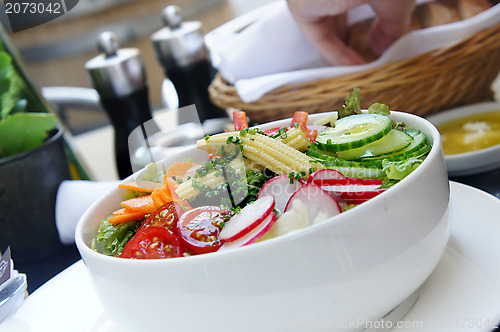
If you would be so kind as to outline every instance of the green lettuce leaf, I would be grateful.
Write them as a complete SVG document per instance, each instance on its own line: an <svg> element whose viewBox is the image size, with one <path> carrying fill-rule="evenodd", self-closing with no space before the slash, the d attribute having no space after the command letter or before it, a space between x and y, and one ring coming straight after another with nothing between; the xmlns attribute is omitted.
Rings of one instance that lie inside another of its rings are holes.
<svg viewBox="0 0 500 332"><path fill-rule="evenodd" d="M380 103L373 103L368 109L368 113L373 114L378 114L388 116L390 116L390 110L388 106L384 104Z"/></svg>
<svg viewBox="0 0 500 332"><path fill-rule="evenodd" d="M103 254L113 256L119 256L127 242L134 236L141 224L139 221L135 221L113 225L108 222L109 218L103 220L98 230L98 234L92 243L91 248Z"/></svg>
<svg viewBox="0 0 500 332"><path fill-rule="evenodd" d="M57 120L55 115L49 113L30 88L25 82L23 76L17 71L11 55L7 52L0 39L0 158L13 155L33 149L42 145L48 135L48 133L56 128Z"/></svg>
<svg viewBox="0 0 500 332"><path fill-rule="evenodd" d="M12 64L12 60L10 56L7 52L0 52L0 120L6 119L8 115L16 112L25 111L19 108L19 101L25 98L23 96L25 88L25 84L20 76L16 72ZM23 105L27 105L25 101Z"/></svg>
<svg viewBox="0 0 500 332"><path fill-rule="evenodd" d="M155 163L149 163L138 173L136 177L136 181L144 181L163 182L163 177L166 171L165 169L159 169L157 164Z"/></svg>
<svg viewBox="0 0 500 332"><path fill-rule="evenodd" d="M383 169L387 176L388 180L401 180L415 170L423 161L424 157L412 157L405 160L399 161L390 161L386 159L382 161L382 165Z"/></svg>
<svg viewBox="0 0 500 332"><path fill-rule="evenodd" d="M355 88L346 96L344 105L339 108L338 111L338 119L348 116L361 113L361 101L360 90L359 88Z"/></svg>

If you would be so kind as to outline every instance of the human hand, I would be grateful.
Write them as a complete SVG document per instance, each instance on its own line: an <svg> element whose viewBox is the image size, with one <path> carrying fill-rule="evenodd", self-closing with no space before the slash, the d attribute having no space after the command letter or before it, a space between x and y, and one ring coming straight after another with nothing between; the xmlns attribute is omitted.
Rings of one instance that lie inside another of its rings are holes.
<svg viewBox="0 0 500 332"><path fill-rule="evenodd" d="M415 0L287 0L288 6L298 25L306 37L319 51L328 65L352 65L361 64L366 62L360 55L347 46L348 30L346 12L351 9L366 3L372 7L377 16L372 25L370 33L370 44L373 52L380 54L396 40L409 30L412 14L415 7Z"/></svg>

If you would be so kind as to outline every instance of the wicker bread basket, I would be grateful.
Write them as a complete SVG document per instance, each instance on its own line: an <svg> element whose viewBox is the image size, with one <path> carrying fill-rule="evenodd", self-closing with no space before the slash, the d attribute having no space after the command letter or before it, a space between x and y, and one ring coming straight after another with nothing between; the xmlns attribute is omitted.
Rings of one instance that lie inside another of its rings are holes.
<svg viewBox="0 0 500 332"><path fill-rule="evenodd" d="M291 117L297 109L313 113L335 110L343 104L345 96L355 87L360 87L362 107L366 108L374 102L386 103L393 110L400 110L424 116L449 108L493 99L491 87L500 70L500 24L483 30L455 44L446 46L412 58L386 64L364 72L305 83L282 86L268 93L258 100L250 103L244 103L233 86L224 81L218 73L209 87L210 97L214 103L223 108L235 108L245 110L252 123L261 123L284 118Z"/></svg>

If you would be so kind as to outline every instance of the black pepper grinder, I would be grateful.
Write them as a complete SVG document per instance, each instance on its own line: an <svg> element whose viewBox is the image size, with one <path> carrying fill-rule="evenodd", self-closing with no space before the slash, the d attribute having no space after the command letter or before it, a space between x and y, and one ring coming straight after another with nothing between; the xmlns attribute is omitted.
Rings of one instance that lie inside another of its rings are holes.
<svg viewBox="0 0 500 332"><path fill-rule="evenodd" d="M104 32L99 35L97 45L102 54L88 61L85 66L87 70L92 84L99 94L102 106L107 113L114 128L114 143L116 163L118 175L122 179L132 174L128 143L129 135L138 127L142 125L147 121L152 119L145 70L142 58L138 49L134 48L125 48L119 49L118 37L113 32Z"/></svg>
<svg viewBox="0 0 500 332"><path fill-rule="evenodd" d="M226 112L213 104L209 99L208 88L215 73L208 58L208 52L206 48L201 21L183 21L182 12L178 6L170 5L163 10L162 16L165 27L154 33L151 37L158 60L164 68L166 77L170 79L177 91L180 107L195 105L197 110L200 122L204 123L207 119L221 119L220 123L226 123L228 117ZM178 118L179 123L186 123L193 119L184 119L181 111Z"/></svg>

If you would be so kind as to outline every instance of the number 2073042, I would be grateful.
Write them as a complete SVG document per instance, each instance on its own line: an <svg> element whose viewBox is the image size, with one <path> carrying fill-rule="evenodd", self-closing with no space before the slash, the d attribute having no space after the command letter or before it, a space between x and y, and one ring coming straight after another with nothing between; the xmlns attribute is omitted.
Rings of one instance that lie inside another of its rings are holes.
<svg viewBox="0 0 500 332"><path fill-rule="evenodd" d="M63 9L61 3L57 2L52 3L32 2L6 2L5 5L6 14L43 14L47 13L52 14L59 14L63 13Z"/></svg>

